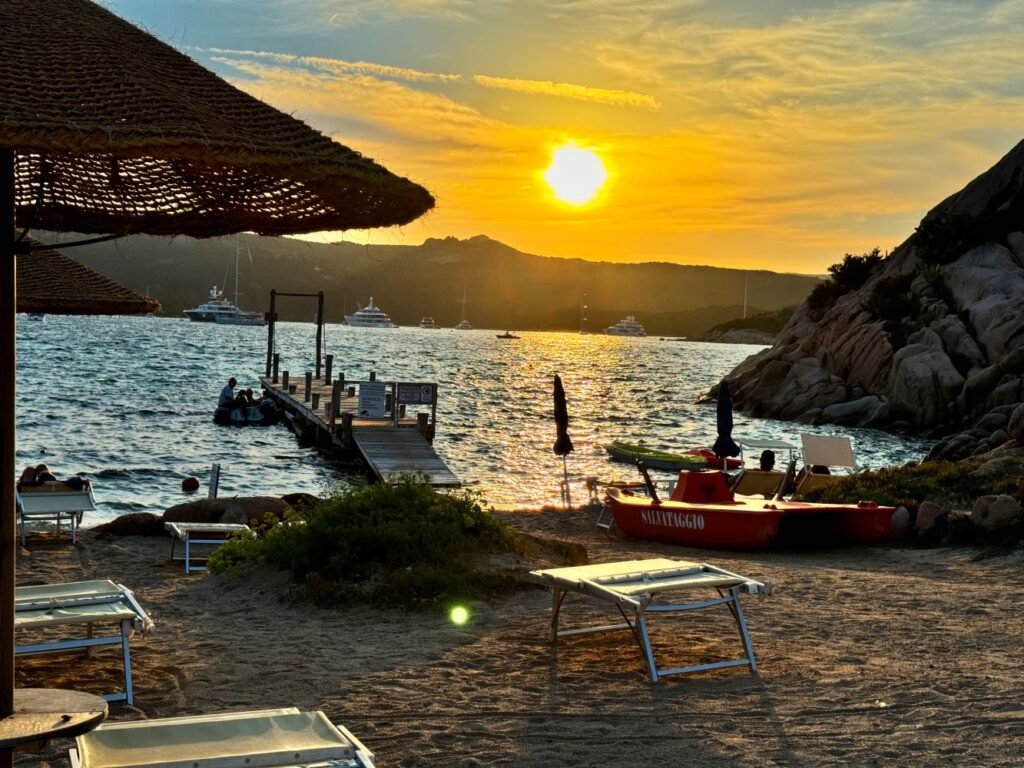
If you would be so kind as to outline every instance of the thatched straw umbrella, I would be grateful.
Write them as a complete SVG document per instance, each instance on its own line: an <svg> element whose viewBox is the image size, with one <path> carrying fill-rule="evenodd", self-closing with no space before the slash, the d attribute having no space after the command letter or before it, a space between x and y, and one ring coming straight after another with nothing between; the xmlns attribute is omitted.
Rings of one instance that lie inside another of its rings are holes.
<svg viewBox="0 0 1024 768"><path fill-rule="evenodd" d="M151 314L160 310L160 301L141 295L112 279L51 248L41 246L36 250L34 241L32 253L17 256L17 312L74 315L128 315Z"/></svg>
<svg viewBox="0 0 1024 768"><path fill-rule="evenodd" d="M432 195L422 188L224 82L177 51L88 0L4 0L0 5L0 29L5 43L0 61L0 213L13 217L20 231L13 242L6 236L10 225L0 227L0 306L5 307L5 327L0 334L0 419L4 423L0 435L0 727L13 712L13 594L14 588L15 344L14 321L16 275L13 254L32 250L23 235L31 227L111 236L138 233L207 237L247 231L273 235L406 224L433 207ZM3 749L0 766L10 763L10 753Z"/></svg>

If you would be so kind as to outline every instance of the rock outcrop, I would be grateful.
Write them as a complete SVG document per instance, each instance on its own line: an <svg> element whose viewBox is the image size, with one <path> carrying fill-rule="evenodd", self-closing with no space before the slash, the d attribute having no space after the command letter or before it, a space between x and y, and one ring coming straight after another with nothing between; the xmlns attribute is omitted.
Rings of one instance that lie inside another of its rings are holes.
<svg viewBox="0 0 1024 768"><path fill-rule="evenodd" d="M745 360L730 376L735 407L756 416L860 426L901 428L944 437L931 456L957 459L988 452L1006 443L1024 440L1024 285L1024 141L995 166L929 212L912 236L871 269L860 286L850 291L834 280L796 310L772 347Z"/></svg>

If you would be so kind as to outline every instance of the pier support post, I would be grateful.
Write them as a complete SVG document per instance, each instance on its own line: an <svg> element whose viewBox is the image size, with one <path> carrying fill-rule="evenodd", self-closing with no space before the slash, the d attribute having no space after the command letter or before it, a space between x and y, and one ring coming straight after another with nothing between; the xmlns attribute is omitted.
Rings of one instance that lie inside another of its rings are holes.
<svg viewBox="0 0 1024 768"><path fill-rule="evenodd" d="M279 353L274 353L273 357L272 376L272 383L277 384L279 381L280 355Z"/></svg>
<svg viewBox="0 0 1024 768"><path fill-rule="evenodd" d="M422 412L417 414L417 429L424 438L428 438L428 414Z"/></svg>
<svg viewBox="0 0 1024 768"><path fill-rule="evenodd" d="M376 372L372 371L370 371L369 376L369 381L373 382L376 381Z"/></svg>
<svg viewBox="0 0 1024 768"><path fill-rule="evenodd" d="M324 313L324 295L323 291L318 291L317 296L318 303L317 310L315 368L318 380L321 373L321 359L323 343Z"/></svg>
<svg viewBox="0 0 1024 768"><path fill-rule="evenodd" d="M304 395L303 402L309 402L311 398L311 394L313 374L308 370L305 374L305 382Z"/></svg>
<svg viewBox="0 0 1024 768"><path fill-rule="evenodd" d="M345 372L339 372L337 382L342 390L346 389L345 388Z"/></svg>
<svg viewBox="0 0 1024 768"><path fill-rule="evenodd" d="M335 382L332 388L332 393L330 407L329 421L332 426L335 424L337 415L340 407L340 402L342 387L341 382Z"/></svg>
<svg viewBox="0 0 1024 768"><path fill-rule="evenodd" d="M355 395L355 387L353 386L348 386L347 389L347 393L348 397L354 397Z"/></svg>
<svg viewBox="0 0 1024 768"><path fill-rule="evenodd" d="M313 393L311 396L311 400L312 404L311 407L314 412L319 409L320 395L319 393Z"/></svg>
<svg viewBox="0 0 1024 768"><path fill-rule="evenodd" d="M345 447L350 445L352 438L352 427L353 415L347 412L342 414L342 425L341 430L342 442Z"/></svg>
<svg viewBox="0 0 1024 768"><path fill-rule="evenodd" d="M325 360L324 383L330 383L332 378L333 359L334 355L330 354L325 355Z"/></svg>
<svg viewBox="0 0 1024 768"><path fill-rule="evenodd" d="M282 391L286 394L290 392L289 387L289 371L285 369L282 373L281 382L281 387Z"/></svg>

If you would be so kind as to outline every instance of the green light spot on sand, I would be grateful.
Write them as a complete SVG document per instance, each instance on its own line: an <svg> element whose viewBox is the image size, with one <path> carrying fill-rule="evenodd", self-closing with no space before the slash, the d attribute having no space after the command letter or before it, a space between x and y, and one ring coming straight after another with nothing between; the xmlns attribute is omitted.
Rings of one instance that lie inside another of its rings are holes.
<svg viewBox="0 0 1024 768"><path fill-rule="evenodd" d="M458 626L462 626L469 620L470 616L469 610L463 606L456 606L451 609L449 616L452 623Z"/></svg>

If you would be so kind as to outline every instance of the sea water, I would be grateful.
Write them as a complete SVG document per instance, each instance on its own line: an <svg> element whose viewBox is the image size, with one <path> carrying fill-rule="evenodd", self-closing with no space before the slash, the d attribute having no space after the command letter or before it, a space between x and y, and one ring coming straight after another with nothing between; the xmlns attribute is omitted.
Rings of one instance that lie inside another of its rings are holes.
<svg viewBox="0 0 1024 768"><path fill-rule="evenodd" d="M189 499L180 489L183 478L196 475L205 484L212 462L221 463L220 496L277 495L300 491L321 495L361 479L360 471L302 446L283 424L271 427L222 427L211 421L219 392L231 376L258 394L267 354L266 328L195 323L177 318L48 316L41 322L17 316L17 468L45 462L60 478L81 472L93 480L99 511L87 517L91 524L131 511L160 511ZM618 438L670 451L713 444L716 432L715 404L698 404L698 398L748 356L762 347L568 333L520 332L520 339L499 340L497 331L405 328L373 329L327 325L323 351L334 356L334 372L351 382L367 380L371 371L381 380L438 383L436 450L463 482L495 507L530 507L559 502L563 460L554 454L552 376L560 373L566 389L574 449L566 464L576 499L582 499L584 477L637 479L636 469L609 461L603 445ZM734 438L774 438L798 445L801 432L846 435L852 438L860 466L874 468L919 459L928 447L923 441L873 430L810 426L735 415ZM300 382L315 360L315 325L280 322L276 328L276 350L293 381Z"/></svg>

